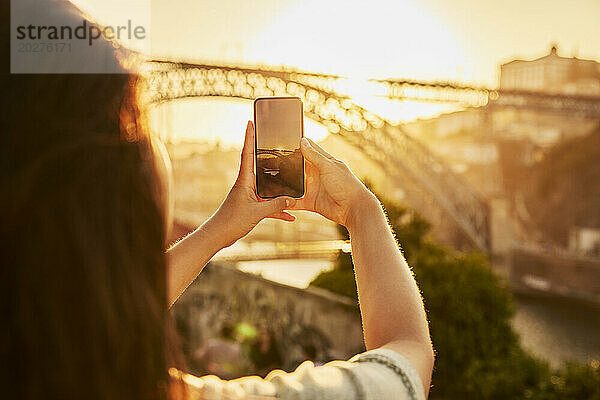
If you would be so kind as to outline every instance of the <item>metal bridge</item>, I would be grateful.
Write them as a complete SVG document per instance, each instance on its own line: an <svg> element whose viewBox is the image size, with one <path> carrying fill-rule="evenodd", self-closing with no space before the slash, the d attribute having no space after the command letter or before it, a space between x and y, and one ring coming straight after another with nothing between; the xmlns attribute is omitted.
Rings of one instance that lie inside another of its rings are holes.
<svg viewBox="0 0 600 400"><path fill-rule="evenodd" d="M447 82L424 82L409 80L400 80L392 79L382 80L378 79L371 81L382 86L382 96L392 99L397 99L401 100L408 99L432 102L439 102L454 103L464 107L477 107L486 106L493 109L514 108L532 110L539 112L549 112L554 114L573 115L578 117L600 119L600 97L594 96L555 94L517 90L500 90L468 86Z"/></svg>
<svg viewBox="0 0 600 400"><path fill-rule="evenodd" d="M399 187L403 187L408 177L433 198L475 245L484 251L490 248L489 206L475 189L465 182L421 143L406 133L401 126L394 126L383 118L355 103L349 95L339 91L336 84L343 79L339 76L306 72L283 68L246 68L234 66L191 64L162 61L151 61L141 75L140 88L141 101L147 104L156 104L182 98L209 96L232 97L252 100L261 96L298 96L303 100L305 116L325 126L330 133L338 135L361 151L372 160L383 168L387 175L396 181ZM525 92L505 92L483 88L477 88L447 83L434 83L400 80L375 80L371 82L384 88L384 96L393 99L399 98L412 100L453 102L464 106L513 107L565 112L600 119L600 99L570 96L556 96Z"/></svg>

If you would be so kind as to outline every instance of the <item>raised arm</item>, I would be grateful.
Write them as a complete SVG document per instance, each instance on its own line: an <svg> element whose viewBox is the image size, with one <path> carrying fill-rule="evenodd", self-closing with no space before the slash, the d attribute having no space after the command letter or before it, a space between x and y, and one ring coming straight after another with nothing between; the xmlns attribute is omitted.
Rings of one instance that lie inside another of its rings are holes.
<svg viewBox="0 0 600 400"><path fill-rule="evenodd" d="M316 144L303 139L302 151L307 161L307 195L296 204L295 208L315 211L345 226L350 234L355 271L366 346L368 350L382 347L394 350L406 357L418 372L427 395L430 382L434 359L424 307L417 285L409 268L397 245L379 201L352 173L345 164L336 159Z"/></svg>
<svg viewBox="0 0 600 400"><path fill-rule="evenodd" d="M223 248L231 245L247 234L264 218L272 218L292 222L296 218L283 210L294 205L295 199L288 197L282 197L267 201L261 201L256 195L254 169L254 125L249 120L246 130L244 143L241 154L240 167L237 179L227 197L216 212L201 226L185 238L178 242L167 251L168 263L168 301L171 306L216 253Z"/></svg>
<svg viewBox="0 0 600 400"><path fill-rule="evenodd" d="M399 250L379 202L366 200L352 215L347 226L350 234L360 306L363 322L366 349L382 347L394 350L408 358L419 373L427 395L433 366L433 354L425 312L420 294L410 269Z"/></svg>

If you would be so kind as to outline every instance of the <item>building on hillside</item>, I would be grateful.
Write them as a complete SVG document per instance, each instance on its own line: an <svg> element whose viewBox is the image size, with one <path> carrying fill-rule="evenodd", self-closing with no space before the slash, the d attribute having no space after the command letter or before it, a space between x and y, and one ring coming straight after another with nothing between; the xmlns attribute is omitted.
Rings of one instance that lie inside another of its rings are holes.
<svg viewBox="0 0 600 400"><path fill-rule="evenodd" d="M502 190L499 165L508 158L519 162L519 167L527 167L539 160L548 149L565 140L586 135L597 127L598 120L578 116L546 112L524 107L498 108L479 107L467 109L430 118L413 121L403 126L407 131L427 144L432 151L443 158L454 170L480 189L482 193L492 196ZM585 60L574 57L561 57L555 45L546 56L530 60L514 60L500 66L500 90L512 90L529 91L552 94L588 96L600 96L600 63L593 60Z"/></svg>
<svg viewBox="0 0 600 400"><path fill-rule="evenodd" d="M527 91L548 94L575 96L600 96L600 62L572 57L559 56L557 47L553 45L547 55L531 60L524 60L516 59L500 66L500 90L510 90ZM496 111L493 116L494 136L512 140L524 140L529 141L541 148L549 148L562 141L586 135L597 126L598 121L576 115L565 115L533 110L513 108Z"/></svg>
<svg viewBox="0 0 600 400"><path fill-rule="evenodd" d="M500 70L500 90L518 90L544 92L549 93L571 95L600 96L600 63L594 60L588 60L575 57L561 57L556 46L552 46L548 54L533 60L523 60L517 59L501 65Z"/></svg>

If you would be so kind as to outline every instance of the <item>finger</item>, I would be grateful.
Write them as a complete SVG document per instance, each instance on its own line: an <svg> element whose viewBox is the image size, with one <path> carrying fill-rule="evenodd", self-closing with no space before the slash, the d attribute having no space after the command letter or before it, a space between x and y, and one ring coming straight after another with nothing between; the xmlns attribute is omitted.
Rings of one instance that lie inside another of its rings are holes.
<svg viewBox="0 0 600 400"><path fill-rule="evenodd" d="M267 218L276 219L282 220L288 222L293 222L297 219L294 215L289 213L285 211L281 211L281 212L269 215Z"/></svg>
<svg viewBox="0 0 600 400"><path fill-rule="evenodd" d="M290 207L289 209L294 210L308 211L312 211L312 208L308 206L306 202L302 200L299 200L296 204Z"/></svg>
<svg viewBox="0 0 600 400"><path fill-rule="evenodd" d="M295 198L287 197L279 197L274 199L273 199L262 202L257 203L257 208L259 211L259 218L264 218L270 215L280 213L285 209L293 207L296 202Z"/></svg>
<svg viewBox="0 0 600 400"><path fill-rule="evenodd" d="M286 209L293 210L307 210L311 211L312 209L311 203L312 204L313 204L312 199L308 199L307 197L302 197L304 198L299 199L291 206Z"/></svg>
<svg viewBox="0 0 600 400"><path fill-rule="evenodd" d="M304 157L312 164L318 169L321 170L326 167L330 165L331 160L324 155L320 152L316 150L308 140L309 139L303 138L301 141L301 150Z"/></svg>
<svg viewBox="0 0 600 400"><path fill-rule="evenodd" d="M246 182L252 181L253 174L254 154L254 126L252 121L248 121L246 129L244 143L242 148L240 164L240 169L238 175L238 180L242 180Z"/></svg>
<svg viewBox="0 0 600 400"><path fill-rule="evenodd" d="M313 204L315 194L318 190L320 182L319 173L318 169L312 163L308 162L305 164L306 182L306 188L305 195L301 198L296 200L295 204L289 209L302 210L312 210L311 204Z"/></svg>
<svg viewBox="0 0 600 400"><path fill-rule="evenodd" d="M313 186L314 185L319 183L319 172L318 170L312 163L308 162L305 166L306 179L306 183L309 188Z"/></svg>

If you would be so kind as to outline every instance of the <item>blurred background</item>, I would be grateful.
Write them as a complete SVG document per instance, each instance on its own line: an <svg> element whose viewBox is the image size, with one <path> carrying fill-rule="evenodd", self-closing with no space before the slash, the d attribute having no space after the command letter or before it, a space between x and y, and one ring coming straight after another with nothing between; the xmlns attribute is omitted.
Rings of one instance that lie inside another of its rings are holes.
<svg viewBox="0 0 600 400"><path fill-rule="evenodd" d="M174 242L214 213L235 179L246 121L252 118L251 99L271 95L299 95L305 103L305 134L343 161L382 199L398 239L422 289L428 311L437 358L431 398L600 398L600 29L600 4L597 0L565 1L380 1L233 1L151 0L151 49L139 84L153 133L166 142L174 167L176 219ZM225 378L265 373L274 368L293 369L305 358L323 362L351 356L363 348L347 231L318 216L299 212L297 222L263 221L249 236L219 254L173 308L191 371L198 374L213 373ZM148 14L137 2L73 0L101 23L107 24L118 17Z"/></svg>

